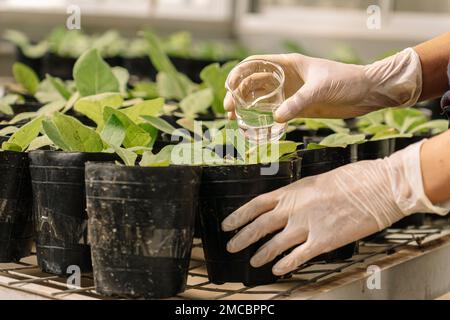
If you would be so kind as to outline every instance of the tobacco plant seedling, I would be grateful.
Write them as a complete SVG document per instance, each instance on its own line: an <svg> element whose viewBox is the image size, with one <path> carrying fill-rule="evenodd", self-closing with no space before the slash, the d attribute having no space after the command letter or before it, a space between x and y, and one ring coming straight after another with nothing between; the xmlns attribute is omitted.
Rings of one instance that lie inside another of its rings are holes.
<svg viewBox="0 0 450 320"><path fill-rule="evenodd" d="M430 133L437 134L447 130L448 126L448 122L445 120L437 120L429 121L428 117L421 111L417 109L409 108L399 109L401 108L389 108L391 109L380 110L358 118L358 122L357 125L360 132L372 136L371 141L375 141L380 140L396 138L408 138L417 135Z"/></svg>

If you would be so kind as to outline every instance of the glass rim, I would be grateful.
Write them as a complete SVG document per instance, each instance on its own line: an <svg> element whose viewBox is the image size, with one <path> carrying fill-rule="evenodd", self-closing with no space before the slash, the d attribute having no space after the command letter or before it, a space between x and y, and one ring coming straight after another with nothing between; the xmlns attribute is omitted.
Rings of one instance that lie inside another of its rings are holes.
<svg viewBox="0 0 450 320"><path fill-rule="evenodd" d="M229 81L234 69L242 65L249 63L255 62L259 62L271 65L272 66L281 74L281 79L280 83L277 87L276 89L266 95L262 96L255 100L255 102L269 98L276 94L283 87L285 83L285 73L282 67L278 64L267 60L261 59L251 59L249 60L245 60L236 65L227 77L225 84L226 90L231 93L231 95L235 98L236 98L234 94L233 95L234 90L231 89L229 85Z"/></svg>

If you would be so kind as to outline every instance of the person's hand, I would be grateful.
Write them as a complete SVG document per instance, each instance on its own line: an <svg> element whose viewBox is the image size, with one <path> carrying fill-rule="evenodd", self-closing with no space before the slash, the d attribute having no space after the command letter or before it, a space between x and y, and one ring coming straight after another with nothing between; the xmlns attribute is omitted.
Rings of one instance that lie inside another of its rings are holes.
<svg viewBox="0 0 450 320"><path fill-rule="evenodd" d="M252 56L245 60L263 59L278 64L283 68L286 77L285 86L285 95L287 99L275 113L276 122L283 123L298 117L319 118L348 118L362 115L386 107L406 107L414 105L419 99L422 89L422 70L419 56L413 49L409 48L393 56L369 65L363 66L346 64L295 54ZM235 117L235 104L229 92L224 101L225 108L229 113L230 118Z"/></svg>
<svg viewBox="0 0 450 320"><path fill-rule="evenodd" d="M328 252L370 235L387 227L406 216L418 212L427 212L445 215L450 209L433 206L424 193L420 161L420 150L423 143L418 143L383 160L365 161L348 165L322 175L306 178L288 186L256 198L233 213L222 222L222 229L227 232L243 227L237 235L228 243L227 250L232 253L238 252L268 235L280 231L269 241L259 249L250 262L253 267L260 267L273 260L281 254L294 247L293 251L276 263L272 270L275 275L282 275L292 271L302 264L323 253Z"/></svg>

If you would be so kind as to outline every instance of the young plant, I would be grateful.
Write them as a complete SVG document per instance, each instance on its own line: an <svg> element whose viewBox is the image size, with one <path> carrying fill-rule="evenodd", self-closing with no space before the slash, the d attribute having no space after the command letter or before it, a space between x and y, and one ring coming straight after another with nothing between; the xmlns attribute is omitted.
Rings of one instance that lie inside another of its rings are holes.
<svg viewBox="0 0 450 320"><path fill-rule="evenodd" d="M158 91L161 96L167 99L175 99L180 101L194 91L196 86L188 78L188 77L178 72L168 57L164 50L159 38L153 33L149 31L145 31L143 34L149 45L149 56L154 66L159 72L157 78Z"/></svg>
<svg viewBox="0 0 450 320"><path fill-rule="evenodd" d="M236 164L240 165L247 164L265 164L287 160L295 156L299 144L294 142L284 141L262 144L250 144L239 132L236 122L230 122L224 127L218 124L203 134L202 123L193 121L195 122L187 127L191 127L191 131L197 139L193 139L184 132L179 132L174 134L183 138L182 143L164 148L159 154L154 154L150 152L146 152L140 164L142 166L183 165L231 165ZM222 152L218 153L219 148ZM218 154L222 153L222 157Z"/></svg>
<svg viewBox="0 0 450 320"><path fill-rule="evenodd" d="M15 30L7 30L4 34L4 38L19 48L22 53L27 57L33 59L38 59L43 57L48 50L49 46L48 41L46 40L41 41L35 44L32 44L28 37L23 33L19 31Z"/></svg>
<svg viewBox="0 0 450 320"><path fill-rule="evenodd" d="M372 136L371 140L373 141L396 138L407 138L419 134L429 133L436 134L446 130L448 123L444 120L429 121L428 117L421 110L410 108L389 108L391 109L380 110L358 118L358 122L357 125L360 132Z"/></svg>

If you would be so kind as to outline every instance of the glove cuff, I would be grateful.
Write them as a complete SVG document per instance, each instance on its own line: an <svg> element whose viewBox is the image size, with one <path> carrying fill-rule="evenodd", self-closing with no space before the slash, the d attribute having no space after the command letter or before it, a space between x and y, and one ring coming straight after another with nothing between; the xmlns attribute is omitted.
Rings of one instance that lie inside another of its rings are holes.
<svg viewBox="0 0 450 320"><path fill-rule="evenodd" d="M406 216L416 213L432 213L440 215L446 215L450 210L450 202L440 205L433 205L425 193L423 182L421 164L421 149L423 145L427 140L424 140L396 153L388 159L388 161L393 173L391 176L391 187L398 206L402 213Z"/></svg>

